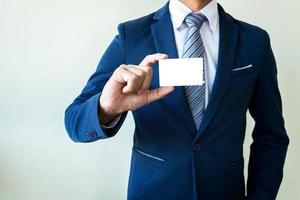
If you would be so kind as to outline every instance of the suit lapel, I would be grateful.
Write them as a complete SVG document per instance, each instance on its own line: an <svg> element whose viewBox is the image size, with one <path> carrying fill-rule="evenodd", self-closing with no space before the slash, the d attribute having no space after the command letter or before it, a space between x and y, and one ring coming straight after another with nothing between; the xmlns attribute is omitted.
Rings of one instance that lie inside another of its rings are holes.
<svg viewBox="0 0 300 200"><path fill-rule="evenodd" d="M171 58L178 58L177 50L173 30L173 26L170 18L169 7L168 3L155 14L154 18L156 21L152 26L152 32L153 38L157 52L167 54ZM175 87L175 91L171 93L172 97L170 103L176 105L176 108L181 116L182 116L183 120L188 127L192 134L189 136L196 135L196 130L190 110L186 97L184 87Z"/></svg>
<svg viewBox="0 0 300 200"><path fill-rule="evenodd" d="M233 23L231 18L229 18L221 6L219 5L220 32L219 55L216 75L214 83L208 105L205 112L203 121L198 131L197 135L195 139L196 140L203 134L216 113L219 108L221 103L228 84L230 79L231 70L234 63L235 57L236 48L238 37L238 29L234 23Z"/></svg>

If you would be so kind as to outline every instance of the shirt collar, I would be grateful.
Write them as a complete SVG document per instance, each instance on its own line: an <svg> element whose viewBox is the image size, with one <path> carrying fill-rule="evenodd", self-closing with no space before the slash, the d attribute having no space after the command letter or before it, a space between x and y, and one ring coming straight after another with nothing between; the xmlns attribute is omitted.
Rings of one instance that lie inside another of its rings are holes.
<svg viewBox="0 0 300 200"><path fill-rule="evenodd" d="M183 23L185 18L189 14L193 11L189 8L179 0L170 0L169 7L170 12L172 21L174 28L179 29ZM215 32L219 18L218 7L216 0L212 0L211 2L202 9L195 13L200 13L204 15L205 15L208 20L209 24L209 26L212 32Z"/></svg>

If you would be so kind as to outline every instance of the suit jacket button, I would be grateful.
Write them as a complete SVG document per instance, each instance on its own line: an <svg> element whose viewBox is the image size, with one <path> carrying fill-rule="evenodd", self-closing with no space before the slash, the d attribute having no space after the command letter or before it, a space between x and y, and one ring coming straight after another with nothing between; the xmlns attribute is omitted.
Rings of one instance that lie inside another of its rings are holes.
<svg viewBox="0 0 300 200"><path fill-rule="evenodd" d="M200 144L196 144L193 146L193 150L197 152L201 150L201 145Z"/></svg>

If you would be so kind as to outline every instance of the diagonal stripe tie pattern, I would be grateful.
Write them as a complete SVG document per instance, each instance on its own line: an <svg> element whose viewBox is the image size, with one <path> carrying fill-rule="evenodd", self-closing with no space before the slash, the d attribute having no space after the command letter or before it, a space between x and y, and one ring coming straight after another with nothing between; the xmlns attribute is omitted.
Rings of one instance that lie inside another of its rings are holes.
<svg viewBox="0 0 300 200"><path fill-rule="evenodd" d="M203 79L205 82L205 50L202 39L200 33L200 29L204 22L208 19L202 14L191 13L186 17L185 22L189 28L185 41L183 51L183 58L189 58L202 57L204 60L203 75ZM196 86L185 86L185 91L186 95L193 117L195 125L198 130L202 121L204 113L205 107L205 89L206 85L204 81L204 84Z"/></svg>

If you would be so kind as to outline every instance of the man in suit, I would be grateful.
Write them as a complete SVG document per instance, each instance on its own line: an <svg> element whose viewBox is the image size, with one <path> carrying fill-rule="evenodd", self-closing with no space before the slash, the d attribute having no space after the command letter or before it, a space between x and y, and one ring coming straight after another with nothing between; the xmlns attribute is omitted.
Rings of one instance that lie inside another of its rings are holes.
<svg viewBox="0 0 300 200"><path fill-rule="evenodd" d="M119 131L128 111L132 111L136 127L135 130L128 190L128 199L133 200L137 199L204 200L270 200L275 199L283 176L283 167L289 140L284 126L280 94L278 89L276 64L271 48L268 34L262 29L237 20L225 12L215 0L170 0L166 5L156 12L141 18L120 24L118 28L119 33L114 39L104 54L95 73L91 76L82 92L67 109L65 115L65 124L70 137L77 142L89 142L112 137ZM157 61L168 58L179 58L204 57L204 76L205 82L202 86L159 87ZM253 140L248 168L247 192L245 192L243 148L247 109L255 121L255 127L252 134Z"/></svg>

